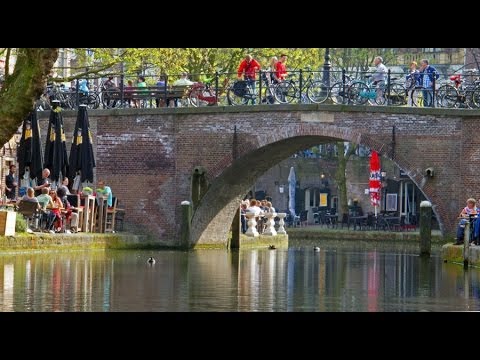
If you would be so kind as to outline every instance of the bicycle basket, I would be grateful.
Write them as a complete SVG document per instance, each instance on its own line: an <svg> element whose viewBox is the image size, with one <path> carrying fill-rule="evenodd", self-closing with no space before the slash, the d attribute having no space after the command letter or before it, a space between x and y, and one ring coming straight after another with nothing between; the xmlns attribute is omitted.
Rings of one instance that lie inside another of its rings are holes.
<svg viewBox="0 0 480 360"><path fill-rule="evenodd" d="M245 81L238 81L233 84L233 92L236 96L240 97L244 97L247 93L247 82Z"/></svg>

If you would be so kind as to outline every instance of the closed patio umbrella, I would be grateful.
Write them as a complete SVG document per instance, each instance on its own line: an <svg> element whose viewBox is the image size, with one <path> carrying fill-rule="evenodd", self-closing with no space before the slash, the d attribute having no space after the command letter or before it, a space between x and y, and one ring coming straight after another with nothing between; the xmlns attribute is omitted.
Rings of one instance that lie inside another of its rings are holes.
<svg viewBox="0 0 480 360"><path fill-rule="evenodd" d="M51 112L50 113L48 129L44 155L45 167L50 170L50 177L52 181L57 183L61 182L62 178L67 175L68 161L64 129L63 122L63 118L61 113L62 109L59 104L59 101L54 100Z"/></svg>
<svg viewBox="0 0 480 360"><path fill-rule="evenodd" d="M290 172L288 177L289 189L289 202L288 207L293 220L294 222L295 220L296 213L295 210L295 200L296 180L296 176L295 171L293 165L290 169Z"/></svg>
<svg viewBox="0 0 480 360"><path fill-rule="evenodd" d="M21 187L30 186L30 180L33 180L34 185L36 180L41 178L43 166L43 154L41 148L41 140L39 127L36 110L34 110L24 120L22 128L22 134L17 152L17 157L19 172L19 179L21 179Z"/></svg>
<svg viewBox="0 0 480 360"><path fill-rule="evenodd" d="M74 130L70 154L69 161L69 177L73 179L79 175L82 183L86 181L93 183L93 168L96 166L94 157L92 136L90 130L87 109L87 105L80 105ZM74 181L75 184L78 181Z"/></svg>

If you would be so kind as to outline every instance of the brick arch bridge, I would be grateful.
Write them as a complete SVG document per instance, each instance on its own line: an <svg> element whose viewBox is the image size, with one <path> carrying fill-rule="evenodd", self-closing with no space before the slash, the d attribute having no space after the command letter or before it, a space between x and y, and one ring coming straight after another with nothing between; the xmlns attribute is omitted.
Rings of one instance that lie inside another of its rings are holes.
<svg viewBox="0 0 480 360"><path fill-rule="evenodd" d="M158 109L133 109L90 111L91 129L94 135L97 165L96 178L104 178L121 200L127 214L125 221L128 229L151 233L150 239L162 246L180 246L181 212L180 203L191 198L192 173L195 167L201 166L205 169L209 188L193 215L190 246L218 244L226 244L227 233L240 200L261 174L296 151L335 140L344 140L366 145L392 160L403 169L432 203L444 235L453 233L458 213L469 196L480 197L480 191L477 176L477 163L480 158L480 143L474 135L479 125L480 111L471 110L312 105L275 105L274 106ZM76 113L65 111L64 116L69 149ZM434 177L427 177L426 168L434 168ZM46 121L41 121L41 126L46 129Z"/></svg>

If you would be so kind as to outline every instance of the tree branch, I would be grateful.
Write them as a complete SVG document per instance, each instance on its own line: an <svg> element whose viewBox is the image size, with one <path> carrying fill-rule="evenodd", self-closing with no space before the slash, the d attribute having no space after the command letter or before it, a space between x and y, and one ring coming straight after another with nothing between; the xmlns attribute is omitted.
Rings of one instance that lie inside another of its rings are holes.
<svg viewBox="0 0 480 360"><path fill-rule="evenodd" d="M35 100L40 97L45 88L47 78L58 56L58 48L19 48L17 51L17 57L15 67L13 73L6 79L0 92L0 143L5 145L16 132L23 120L34 108Z"/></svg>

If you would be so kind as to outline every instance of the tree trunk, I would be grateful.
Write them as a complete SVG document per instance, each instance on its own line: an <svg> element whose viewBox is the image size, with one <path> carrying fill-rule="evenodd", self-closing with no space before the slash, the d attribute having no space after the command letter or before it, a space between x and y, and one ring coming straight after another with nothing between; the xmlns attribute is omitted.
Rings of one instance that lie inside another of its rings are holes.
<svg viewBox="0 0 480 360"><path fill-rule="evenodd" d="M7 77L0 92L0 142L1 146L10 140L22 123L24 119L34 107L35 102L40 96L44 90L48 76L58 56L58 48L19 48L17 51L17 57L15 67L13 73Z"/></svg>
<svg viewBox="0 0 480 360"><path fill-rule="evenodd" d="M344 142L337 142L338 156L338 163L336 172L335 177L337 185L339 200L339 216L349 212L348 211L347 191L346 184L346 173L345 175L346 167L346 160L344 154Z"/></svg>
<svg viewBox="0 0 480 360"><path fill-rule="evenodd" d="M348 206L346 180L346 166L349 159L351 155L355 153L356 145L350 142L349 150L345 156L345 149L344 142L337 142L338 158L338 164L335 176L338 191L339 201L339 215L348 214Z"/></svg>

